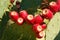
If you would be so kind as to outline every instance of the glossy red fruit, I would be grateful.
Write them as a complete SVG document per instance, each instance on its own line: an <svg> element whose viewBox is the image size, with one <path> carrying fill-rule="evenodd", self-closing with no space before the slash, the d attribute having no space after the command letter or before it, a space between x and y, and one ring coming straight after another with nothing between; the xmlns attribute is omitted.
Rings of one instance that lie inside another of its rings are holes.
<svg viewBox="0 0 60 40"><path fill-rule="evenodd" d="M43 24L41 25L43 30L47 28L47 25L45 24Z"/></svg>
<svg viewBox="0 0 60 40"><path fill-rule="evenodd" d="M16 22L16 23L20 25L23 24L24 20L23 18L19 17Z"/></svg>
<svg viewBox="0 0 60 40"><path fill-rule="evenodd" d="M58 8L59 6L59 12L60 10L60 0L57 0Z"/></svg>
<svg viewBox="0 0 60 40"><path fill-rule="evenodd" d="M48 9L43 9L43 16L48 19L51 19L53 17L53 13Z"/></svg>
<svg viewBox="0 0 60 40"><path fill-rule="evenodd" d="M18 13L16 11L11 11L9 14L9 18L10 16L11 20L16 21L17 21L17 20L19 17Z"/></svg>
<svg viewBox="0 0 60 40"><path fill-rule="evenodd" d="M10 0L10 3L14 4L12 3L16 0Z"/></svg>
<svg viewBox="0 0 60 40"><path fill-rule="evenodd" d="M19 12L19 16L23 18L23 19L27 19L26 18L28 14L26 10L23 10Z"/></svg>
<svg viewBox="0 0 60 40"><path fill-rule="evenodd" d="M42 31L36 34L37 39L38 38L42 38L45 37L45 33L46 32Z"/></svg>
<svg viewBox="0 0 60 40"><path fill-rule="evenodd" d="M58 4L55 2L51 2L49 3L50 9L51 11L55 13L56 12L59 10Z"/></svg>
<svg viewBox="0 0 60 40"><path fill-rule="evenodd" d="M38 33L42 31L42 28L40 24L34 24L33 27L33 31L36 33Z"/></svg>
<svg viewBox="0 0 60 40"><path fill-rule="evenodd" d="M43 22L43 18L39 15L37 15L34 20L36 21L33 23L37 24L41 24Z"/></svg>
<svg viewBox="0 0 60 40"><path fill-rule="evenodd" d="M26 21L29 23L34 24L34 16L30 14L30 15L27 16Z"/></svg>

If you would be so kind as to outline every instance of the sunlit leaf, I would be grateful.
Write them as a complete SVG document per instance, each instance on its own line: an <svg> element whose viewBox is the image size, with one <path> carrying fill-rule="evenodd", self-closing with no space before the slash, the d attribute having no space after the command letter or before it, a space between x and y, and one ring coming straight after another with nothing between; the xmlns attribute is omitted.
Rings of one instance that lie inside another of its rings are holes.
<svg viewBox="0 0 60 40"><path fill-rule="evenodd" d="M60 12L56 13L55 15L49 23L47 27L46 34L46 40L54 40L55 38L58 34L60 30Z"/></svg>

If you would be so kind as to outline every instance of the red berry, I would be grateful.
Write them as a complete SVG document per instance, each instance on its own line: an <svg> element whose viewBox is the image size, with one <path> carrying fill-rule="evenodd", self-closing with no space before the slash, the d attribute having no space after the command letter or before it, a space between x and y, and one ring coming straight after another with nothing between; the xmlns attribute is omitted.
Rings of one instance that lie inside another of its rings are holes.
<svg viewBox="0 0 60 40"><path fill-rule="evenodd" d="M57 3L55 2L50 2L49 7L50 5L50 10L55 13L56 12L58 11L58 7L59 8Z"/></svg>
<svg viewBox="0 0 60 40"><path fill-rule="evenodd" d="M10 0L10 3L14 4L12 3L16 0Z"/></svg>
<svg viewBox="0 0 60 40"><path fill-rule="evenodd" d="M26 18L28 14L26 10L23 10L19 12L19 16L23 18L23 19L27 19Z"/></svg>
<svg viewBox="0 0 60 40"><path fill-rule="evenodd" d="M47 25L45 24L43 24L41 25L43 30L46 29Z"/></svg>
<svg viewBox="0 0 60 40"><path fill-rule="evenodd" d="M24 20L23 18L19 17L16 22L16 23L20 25L23 24Z"/></svg>
<svg viewBox="0 0 60 40"><path fill-rule="evenodd" d="M38 32L42 31L42 29L41 25L37 24L34 24L33 27L33 31L36 33L40 33Z"/></svg>
<svg viewBox="0 0 60 40"><path fill-rule="evenodd" d="M51 19L53 17L53 13L48 9L43 9L43 16L48 19Z"/></svg>
<svg viewBox="0 0 60 40"><path fill-rule="evenodd" d="M45 33L46 32L42 31L36 34L37 39L38 38L42 38L45 37Z"/></svg>
<svg viewBox="0 0 60 40"><path fill-rule="evenodd" d="M27 16L27 20L25 20L29 23L34 24L34 16L30 14L30 15Z"/></svg>
<svg viewBox="0 0 60 40"><path fill-rule="evenodd" d="M35 22L33 23L37 24L41 24L43 21L42 17L39 15L35 17Z"/></svg>
<svg viewBox="0 0 60 40"><path fill-rule="evenodd" d="M57 0L58 8L59 6L59 12L60 10L60 0Z"/></svg>
<svg viewBox="0 0 60 40"><path fill-rule="evenodd" d="M15 11L11 11L9 14L10 18L14 21L16 21L19 17L17 12Z"/></svg>

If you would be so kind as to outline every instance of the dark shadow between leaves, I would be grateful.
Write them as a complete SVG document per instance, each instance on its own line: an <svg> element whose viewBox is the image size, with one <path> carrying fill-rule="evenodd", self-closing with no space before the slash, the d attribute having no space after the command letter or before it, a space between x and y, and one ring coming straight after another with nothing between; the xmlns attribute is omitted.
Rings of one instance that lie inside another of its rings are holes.
<svg viewBox="0 0 60 40"><path fill-rule="evenodd" d="M5 27L9 19L8 13L10 13L6 11L3 16L1 20L2 20L0 23L0 40L1 38L3 33L5 29Z"/></svg>
<svg viewBox="0 0 60 40"><path fill-rule="evenodd" d="M54 40L60 40L60 31L57 36L56 36Z"/></svg>
<svg viewBox="0 0 60 40"><path fill-rule="evenodd" d="M26 10L27 10L29 14L33 14L38 10L36 10L38 7L39 5L39 8L42 2L42 0L22 0L21 5L21 9Z"/></svg>

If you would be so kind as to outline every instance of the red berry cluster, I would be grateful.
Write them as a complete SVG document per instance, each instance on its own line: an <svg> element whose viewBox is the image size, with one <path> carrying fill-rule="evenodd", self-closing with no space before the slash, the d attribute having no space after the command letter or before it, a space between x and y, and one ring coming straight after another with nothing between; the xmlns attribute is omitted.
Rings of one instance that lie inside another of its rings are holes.
<svg viewBox="0 0 60 40"><path fill-rule="evenodd" d="M43 18L39 15L35 16L35 18L32 14L28 14L26 10L23 10L19 12L19 14L15 11L11 11L9 14L9 16L11 19L13 21L20 25L21 25L26 21L28 23L34 25L32 27L33 31L37 33L37 34L41 34L39 33L44 30L45 28L46 30L46 24L42 24L43 22ZM39 36L39 38L43 36L41 33L42 36ZM40 25L41 24L43 25Z"/></svg>
<svg viewBox="0 0 60 40"><path fill-rule="evenodd" d="M55 2L50 2L49 5L49 9L46 9L46 8L42 10L42 15L38 14L40 15L35 16L31 14L28 14L26 10L23 10L19 12L19 13L15 11L11 11L9 14L9 15L11 19L12 20L18 24L21 25L26 21L28 23L33 25L32 28L35 33L37 38L40 38L45 37L45 32L42 30L45 30L47 26L47 25L43 23L44 19L45 18L50 20L50 18L51 20L55 12L57 12L59 9L58 4Z"/></svg>
<svg viewBox="0 0 60 40"><path fill-rule="evenodd" d="M49 9L54 13L58 11L59 10L59 6L58 6L57 2L50 2L49 5Z"/></svg>

